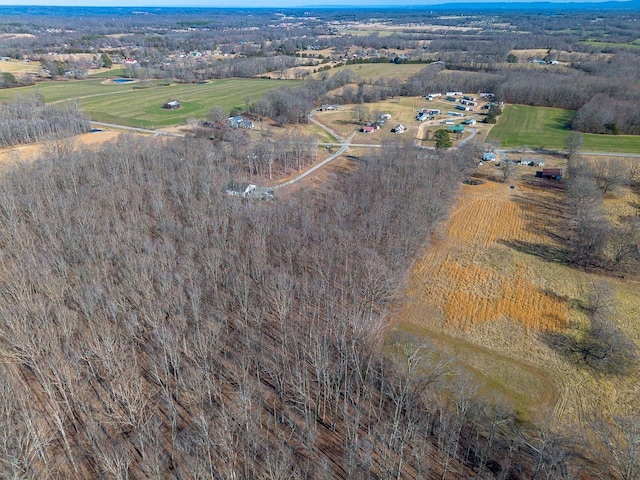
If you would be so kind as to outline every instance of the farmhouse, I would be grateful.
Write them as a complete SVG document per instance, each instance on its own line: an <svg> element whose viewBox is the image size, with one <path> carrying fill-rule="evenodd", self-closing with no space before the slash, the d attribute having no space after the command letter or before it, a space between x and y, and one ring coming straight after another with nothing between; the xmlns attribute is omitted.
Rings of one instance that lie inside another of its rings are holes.
<svg viewBox="0 0 640 480"><path fill-rule="evenodd" d="M460 112L456 112L448 111L447 113L449 116L462 117L464 116L464 114Z"/></svg>
<svg viewBox="0 0 640 480"><path fill-rule="evenodd" d="M463 92L457 91L450 91L445 93L447 94L445 95L450 96L462 96L463 94Z"/></svg>
<svg viewBox="0 0 640 480"><path fill-rule="evenodd" d="M224 188L225 193L232 196L236 196L249 199L269 200L274 198L274 190L270 188L257 186L253 184L238 182L234 181L230 181Z"/></svg>
<svg viewBox="0 0 640 480"><path fill-rule="evenodd" d="M234 196L238 196L244 198L248 198L251 194L257 187L253 184L230 181L224 188L225 193Z"/></svg>
<svg viewBox="0 0 640 480"><path fill-rule="evenodd" d="M456 109L464 111L469 111L470 109L470 107L465 105L456 105Z"/></svg>
<svg viewBox="0 0 640 480"><path fill-rule="evenodd" d="M543 168L543 171L536 171L536 177L540 178L557 180L561 180L563 175L563 170L559 168Z"/></svg>
<svg viewBox="0 0 640 480"><path fill-rule="evenodd" d="M476 123L476 119L472 118L470 118L466 120L462 123L469 125L475 125Z"/></svg>
<svg viewBox="0 0 640 480"><path fill-rule="evenodd" d="M485 161L495 161L497 157L495 153L493 152L484 152L483 155L482 160Z"/></svg>
<svg viewBox="0 0 640 480"><path fill-rule="evenodd" d="M427 95L427 97L430 101L431 100L434 98L439 97L443 94L439 93L431 93Z"/></svg>
<svg viewBox="0 0 640 480"><path fill-rule="evenodd" d="M459 125L449 126L446 129L446 130L453 133L463 133L465 130L464 126L461 124L457 124Z"/></svg>
<svg viewBox="0 0 640 480"><path fill-rule="evenodd" d="M181 108L181 103L177 100L169 100L171 101L167 101L163 106L163 108L171 110L173 110Z"/></svg>
<svg viewBox="0 0 640 480"><path fill-rule="evenodd" d="M237 116L229 117L226 122L228 127L233 128L253 129L254 125L252 121L246 119L239 115Z"/></svg>
<svg viewBox="0 0 640 480"><path fill-rule="evenodd" d="M419 121L424 121L428 119L428 114L426 113L421 113L415 118Z"/></svg>

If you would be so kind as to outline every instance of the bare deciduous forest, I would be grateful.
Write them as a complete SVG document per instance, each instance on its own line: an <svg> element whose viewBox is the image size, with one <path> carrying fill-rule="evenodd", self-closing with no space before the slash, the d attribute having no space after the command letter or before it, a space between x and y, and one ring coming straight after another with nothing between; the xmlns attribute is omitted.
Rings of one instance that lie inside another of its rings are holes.
<svg viewBox="0 0 640 480"><path fill-rule="evenodd" d="M460 179L447 168L447 158L417 159L413 148L398 147L393 156L370 157L327 196L301 195L275 203L249 203L223 195L217 168L208 158L209 145L125 137L97 153L84 151L53 162L45 158L6 172L0 186L2 263L2 308L3 391L2 476L39 478L142 477L204 478L461 478L530 478L535 468L562 479L566 445L536 460L531 442L546 441L518 426L508 406L480 400L471 384L447 381L446 359L435 357L428 347L398 338L392 354L406 360L404 369L380 355L386 312L416 250L425 247L432 224L444 216Z"/></svg>

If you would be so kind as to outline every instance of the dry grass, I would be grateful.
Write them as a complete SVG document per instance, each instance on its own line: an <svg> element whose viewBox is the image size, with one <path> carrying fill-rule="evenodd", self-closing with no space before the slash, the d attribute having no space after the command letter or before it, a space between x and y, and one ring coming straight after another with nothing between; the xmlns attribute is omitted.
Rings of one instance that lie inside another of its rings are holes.
<svg viewBox="0 0 640 480"><path fill-rule="evenodd" d="M452 354L460 368L473 374L486 389L504 396L513 403L523 418L555 418L570 421L583 420L597 409L617 413L633 409L638 392L638 374L624 378L598 376L576 364L545 340L547 331L573 335L572 325L585 323L584 313L577 305L587 297L591 284L602 280L610 282L619 302L612 321L640 346L640 326L637 321L640 310L640 282L637 277L621 279L580 271L565 263L563 255L563 190L553 183L535 181L533 167L518 167L514 190L507 184L490 181L478 186L464 185L458 202L447 220L433 237L431 246L415 264L410 277L406 303L396 317L396 328L431 342L440 351ZM627 213L629 202L627 191L621 191L606 200L608 212L613 216ZM490 164L480 168L477 176L486 179L495 178L500 171ZM562 159L544 159L549 166L564 166Z"/></svg>
<svg viewBox="0 0 640 480"><path fill-rule="evenodd" d="M489 182L478 186L464 185L462 198L444 228L447 241L439 241L433 247L433 252L417 264L418 281L413 283L413 289L434 299L437 307L443 312L446 323L457 328L466 329L470 324L507 318L532 328L553 330L565 327L568 322L568 308L565 302L548 293L531 279L532 273L524 262L518 261L510 265L485 265L489 249L503 249L505 243L533 243L543 240L528 227L536 220L528 215L527 205L517 200L519 193L514 193L507 185Z"/></svg>
<svg viewBox="0 0 640 480"><path fill-rule="evenodd" d="M27 74L34 74L39 72L40 68L39 62L26 62L18 60L11 60L7 61L0 61L0 72L10 73L18 78Z"/></svg>
<svg viewBox="0 0 640 480"><path fill-rule="evenodd" d="M0 164L28 161L34 161L47 147L47 143L43 142L0 149ZM101 132L93 132L74 136L71 140L75 147L85 147L97 146L109 141L113 140L121 133L113 131L103 131Z"/></svg>

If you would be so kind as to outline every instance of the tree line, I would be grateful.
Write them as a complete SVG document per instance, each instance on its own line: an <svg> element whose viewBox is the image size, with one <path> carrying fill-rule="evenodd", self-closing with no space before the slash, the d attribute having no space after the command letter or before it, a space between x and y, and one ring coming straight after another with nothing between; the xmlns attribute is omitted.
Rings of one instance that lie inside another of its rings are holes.
<svg viewBox="0 0 640 480"><path fill-rule="evenodd" d="M18 98L6 103L0 103L0 146L5 147L15 145L39 142L71 136L90 131L90 120L80 111L78 105L68 104L64 106L50 105L44 105L41 97L37 95L32 99Z"/></svg>

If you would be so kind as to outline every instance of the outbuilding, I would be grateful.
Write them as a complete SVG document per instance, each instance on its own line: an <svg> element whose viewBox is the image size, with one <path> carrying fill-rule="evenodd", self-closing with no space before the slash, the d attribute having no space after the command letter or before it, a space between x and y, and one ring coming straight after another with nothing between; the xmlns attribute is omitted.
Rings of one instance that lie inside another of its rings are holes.
<svg viewBox="0 0 640 480"><path fill-rule="evenodd" d="M542 178L546 179L561 180L563 175L563 170L559 168L547 168L536 172L536 177Z"/></svg>

